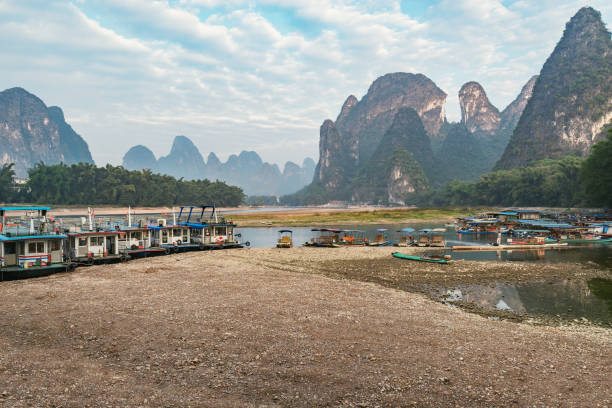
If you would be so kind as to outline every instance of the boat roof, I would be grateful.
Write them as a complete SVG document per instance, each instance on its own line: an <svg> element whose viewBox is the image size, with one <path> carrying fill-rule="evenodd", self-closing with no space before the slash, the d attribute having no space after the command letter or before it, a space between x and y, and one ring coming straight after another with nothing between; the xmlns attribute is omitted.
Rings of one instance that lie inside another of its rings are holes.
<svg viewBox="0 0 612 408"><path fill-rule="evenodd" d="M116 234L121 234L122 232L123 231L113 230L106 230L104 231L91 231L71 232L67 235L73 237L71 236L88 235L95 235Z"/></svg>
<svg viewBox="0 0 612 408"><path fill-rule="evenodd" d="M404 228L397 231L399 232L413 232L416 230L413 228L408 228L410 227L406 228Z"/></svg>
<svg viewBox="0 0 612 408"><path fill-rule="evenodd" d="M292 233L292 230L283 229L281 230L277 231L280 233Z"/></svg>
<svg viewBox="0 0 612 408"><path fill-rule="evenodd" d="M37 235L15 236L7 236L0 234L0 241L14 241L30 239L59 239L68 238L68 236L66 235L61 234L53 235Z"/></svg>
<svg viewBox="0 0 612 408"><path fill-rule="evenodd" d="M339 229L325 228L314 228L310 230L313 231L327 232L338 233L342 232L344 231Z"/></svg>
<svg viewBox="0 0 612 408"><path fill-rule="evenodd" d="M51 209L51 207L35 206L29 206L13 207L9 206L7 207L0 207L0 211L47 211Z"/></svg>

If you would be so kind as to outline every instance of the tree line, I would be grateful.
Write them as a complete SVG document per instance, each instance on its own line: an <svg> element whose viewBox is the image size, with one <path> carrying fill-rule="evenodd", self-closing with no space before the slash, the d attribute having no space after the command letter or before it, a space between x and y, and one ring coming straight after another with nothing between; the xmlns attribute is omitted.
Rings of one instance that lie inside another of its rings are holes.
<svg viewBox="0 0 612 408"><path fill-rule="evenodd" d="M213 203L220 206L236 206L244 202L245 196L241 188L227 185L223 182L206 180L186 180L153 173L149 170L129 171L120 166L107 165L102 167L84 163L69 165L64 164L48 165L40 163L28 170L28 182L23 185L14 185L15 175L12 164L5 164L0 169L0 202L20 202L45 203L59 205L79 205L168 206L184 204L198 204Z"/></svg>

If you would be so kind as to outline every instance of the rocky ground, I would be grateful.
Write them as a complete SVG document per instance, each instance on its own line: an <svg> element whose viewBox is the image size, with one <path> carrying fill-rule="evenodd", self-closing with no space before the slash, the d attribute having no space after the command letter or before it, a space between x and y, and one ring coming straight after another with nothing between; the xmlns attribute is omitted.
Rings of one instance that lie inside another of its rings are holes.
<svg viewBox="0 0 612 408"><path fill-rule="evenodd" d="M90 406L456 406L579 406L600 407L612 405L610 386L612 331L606 328L577 326L557 327L492 320L435 302L412 290L412 282L444 279L464 281L489 275L497 277L530 276L530 272L509 263L458 262L453 265L429 265L391 260L388 248L296 248L291 250L259 249L190 253L88 268L44 278L0 283L0 297L4 306L0 326L0 405L10 407L33 406L75 407ZM533 273L569 274L569 268L551 266ZM600 273L580 267L578 274ZM415 275L415 281L400 276Z"/></svg>

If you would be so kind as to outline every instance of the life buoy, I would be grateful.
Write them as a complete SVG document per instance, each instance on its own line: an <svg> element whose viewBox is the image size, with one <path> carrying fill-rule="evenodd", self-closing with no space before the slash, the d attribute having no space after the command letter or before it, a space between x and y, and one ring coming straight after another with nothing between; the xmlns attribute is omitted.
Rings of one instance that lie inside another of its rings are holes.
<svg viewBox="0 0 612 408"><path fill-rule="evenodd" d="M182 243L182 241L181 240L177 240L176 243L177 245L181 245Z"/></svg>

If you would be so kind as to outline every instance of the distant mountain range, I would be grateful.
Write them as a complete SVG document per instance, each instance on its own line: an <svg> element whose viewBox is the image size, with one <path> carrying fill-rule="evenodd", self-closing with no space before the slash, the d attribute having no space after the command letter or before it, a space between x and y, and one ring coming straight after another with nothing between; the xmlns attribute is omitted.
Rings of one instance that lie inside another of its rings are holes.
<svg viewBox="0 0 612 408"><path fill-rule="evenodd" d="M314 159L306 158L301 165L288 161L281 172L277 165L263 162L257 153L244 151L239 156L231 155L226 163L221 163L214 153L210 153L206 163L195 145L186 136L177 136L168 155L157 160L152 152L147 147L139 145L130 149L123 158L124 167L131 170L149 169L154 172L189 179L203 179L219 180L241 187L247 195L280 195L293 193L311 182L313 177L315 164ZM94 164L88 145L82 137L65 121L63 111L57 106L47 107L41 99L21 88L12 88L0 92L0 164L14 163L17 176L21 178L27 178L27 170L40 161L48 165L61 163L70 164L82 162Z"/></svg>
<svg viewBox="0 0 612 408"><path fill-rule="evenodd" d="M214 153L210 153L206 161L191 140L184 136L176 136L173 143L170 153L166 156L156 159L151 150L144 146L140 145L132 147L123 158L123 165L126 169L133 170L149 169L154 172L173 176L178 178L219 180L242 188L247 195L281 195L293 193L311 182L313 177L315 164L314 159L306 158L301 166L290 161L286 163L282 172L277 165L264 162L255 151L243 151L238 155L231 155L226 162L222 163Z"/></svg>
<svg viewBox="0 0 612 408"><path fill-rule="evenodd" d="M69 164L81 162L94 163L87 144L83 138L74 131L70 125L65 122L62 110L57 106L47 107L41 99L21 88L12 88L0 92L0 164L14 163L17 177L27 177L27 169L42 161L47 164L56 164L62 162Z"/></svg>
<svg viewBox="0 0 612 408"><path fill-rule="evenodd" d="M562 38L538 75L531 78L524 86L515 100L500 112L488 99L482 86L474 81L463 85L458 96L461 109L461 122L447 123L444 113L446 95L433 81L421 74L399 73L387 74L375 80L361 100L352 95L347 98L335 122L327 118L321 126L319 147L320 157L312 184L296 194L297 201L320 202L333 200L402 203L407 194L441 186L453 179L469 181L495 168L506 169L547 158L557 158L567 154L588 155L591 147L611 125L612 113L612 41L598 11L585 6L568 23Z"/></svg>

